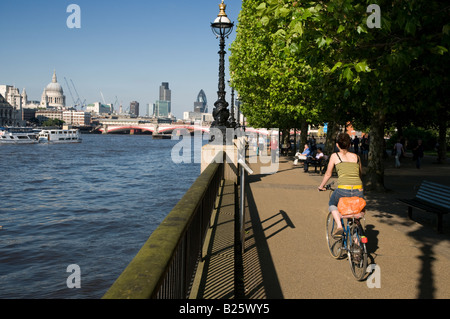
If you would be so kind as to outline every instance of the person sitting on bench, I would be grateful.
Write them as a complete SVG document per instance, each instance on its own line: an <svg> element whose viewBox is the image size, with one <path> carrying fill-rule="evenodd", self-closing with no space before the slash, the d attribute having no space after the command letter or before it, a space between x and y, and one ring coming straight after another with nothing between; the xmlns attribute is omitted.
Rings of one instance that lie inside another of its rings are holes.
<svg viewBox="0 0 450 319"><path fill-rule="evenodd" d="M303 153L297 152L295 155L294 165L297 165L298 161L306 161L307 159L311 154L311 152L308 146L308 144L305 144Z"/></svg>
<svg viewBox="0 0 450 319"><path fill-rule="evenodd" d="M308 170L309 165L314 164L318 164L324 155L321 148L319 147L317 150L315 157L307 157L307 158L304 164L304 171L305 173L309 171Z"/></svg>

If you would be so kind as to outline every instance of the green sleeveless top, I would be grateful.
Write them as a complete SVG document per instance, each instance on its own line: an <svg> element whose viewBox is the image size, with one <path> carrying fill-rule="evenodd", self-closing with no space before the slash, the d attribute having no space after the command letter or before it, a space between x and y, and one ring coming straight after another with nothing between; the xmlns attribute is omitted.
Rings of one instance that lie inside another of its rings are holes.
<svg viewBox="0 0 450 319"><path fill-rule="evenodd" d="M349 162L343 162L337 152L336 154L341 162L335 165L338 176L338 185L349 185L353 186L358 185L362 185L362 181L360 177L360 173L359 156L357 163Z"/></svg>

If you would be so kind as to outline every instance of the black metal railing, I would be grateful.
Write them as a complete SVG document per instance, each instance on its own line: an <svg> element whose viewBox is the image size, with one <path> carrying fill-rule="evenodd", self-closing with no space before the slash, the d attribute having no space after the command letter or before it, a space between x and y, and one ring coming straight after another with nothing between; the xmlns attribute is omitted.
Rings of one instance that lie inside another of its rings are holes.
<svg viewBox="0 0 450 319"><path fill-rule="evenodd" d="M220 186L224 176L224 163L211 163L202 173L157 229L153 233L135 257L102 298L107 299L183 299L188 297L198 262L202 259L203 245Z"/></svg>

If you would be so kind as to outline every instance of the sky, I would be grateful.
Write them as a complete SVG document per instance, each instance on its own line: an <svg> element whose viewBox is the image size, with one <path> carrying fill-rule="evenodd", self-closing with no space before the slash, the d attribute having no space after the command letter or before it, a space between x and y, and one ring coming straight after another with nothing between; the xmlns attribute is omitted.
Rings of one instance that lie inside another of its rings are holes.
<svg viewBox="0 0 450 319"><path fill-rule="evenodd" d="M77 93L88 104L96 102L119 103L127 110L131 101L139 101L141 114L146 115L145 107L159 99L159 85L167 81L172 92L172 113L178 118L183 118L183 112L193 111L196 98L201 89L205 90L210 113L217 99L219 64L219 41L211 31L210 24L218 16L220 0L197 0L193 1L171 0L158 1L152 0L44 0L0 1L0 28L2 36L2 44L0 48L0 85L13 85L21 91L26 88L28 100L40 100L43 90L51 82L54 69L66 97L66 105L72 105L73 101L66 80L69 84L73 97L77 101ZM243 0L225 0L227 16L235 23L235 28L226 43L226 79L229 79L228 66L229 46L234 39L238 17ZM66 12L71 3L80 7L80 28L68 28L67 21L73 11ZM230 101L230 90L227 86L227 101Z"/></svg>

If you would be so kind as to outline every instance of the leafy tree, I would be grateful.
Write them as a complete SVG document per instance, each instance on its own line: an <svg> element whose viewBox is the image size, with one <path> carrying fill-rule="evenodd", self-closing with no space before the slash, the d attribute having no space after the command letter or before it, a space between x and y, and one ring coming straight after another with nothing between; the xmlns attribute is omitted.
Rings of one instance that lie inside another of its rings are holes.
<svg viewBox="0 0 450 319"><path fill-rule="evenodd" d="M45 127L58 126L62 126L65 122L61 120L57 119L48 119L41 124Z"/></svg>
<svg viewBox="0 0 450 319"><path fill-rule="evenodd" d="M403 0L391 1L358 1L348 0L312 1L268 0L264 2L253 0L245 0L240 14L236 40L232 45L230 61L233 82L243 102L242 109L251 125L267 127L290 125L304 121L317 123L328 122L344 125L349 121L360 126L367 126L370 132L369 164L366 185L366 189L384 189L383 147L385 125L400 112L411 114L430 113L432 119L440 119L442 127L447 127L448 111L448 88L449 8L444 1ZM367 8L374 2L381 8L381 28L369 28Z"/></svg>

